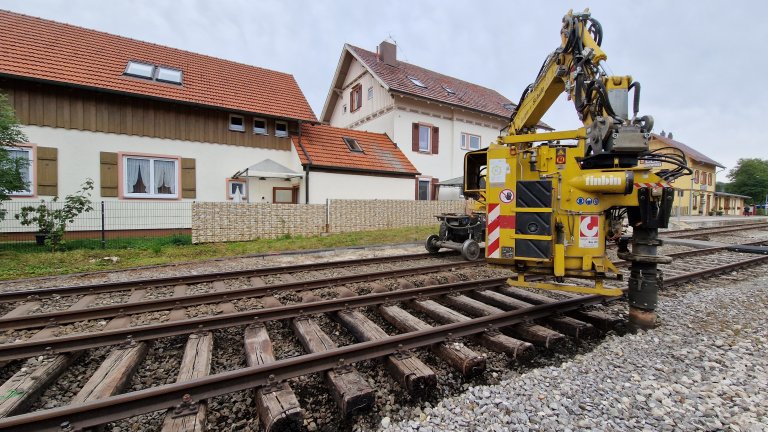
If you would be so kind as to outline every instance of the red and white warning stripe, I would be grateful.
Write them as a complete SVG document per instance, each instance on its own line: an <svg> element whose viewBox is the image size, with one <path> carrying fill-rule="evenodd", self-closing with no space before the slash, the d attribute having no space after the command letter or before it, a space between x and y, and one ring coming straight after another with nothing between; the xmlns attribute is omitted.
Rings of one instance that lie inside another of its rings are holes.
<svg viewBox="0 0 768 432"><path fill-rule="evenodd" d="M499 204L488 204L487 222L486 255L489 258L500 258L500 228L501 230L500 208Z"/></svg>
<svg viewBox="0 0 768 432"><path fill-rule="evenodd" d="M634 188L638 189L641 188L660 188L671 187L668 183L664 183L660 182L656 183L636 183L638 182L634 183Z"/></svg>

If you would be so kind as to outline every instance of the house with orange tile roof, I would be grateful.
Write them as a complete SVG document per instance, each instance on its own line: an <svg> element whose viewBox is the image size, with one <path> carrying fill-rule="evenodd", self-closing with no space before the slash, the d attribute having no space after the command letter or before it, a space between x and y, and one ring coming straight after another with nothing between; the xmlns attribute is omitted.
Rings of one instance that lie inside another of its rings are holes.
<svg viewBox="0 0 768 432"><path fill-rule="evenodd" d="M286 198L285 187L295 190L290 196L298 196L305 177L291 139L304 125L318 122L293 75L7 11L0 11L0 91L7 94L30 142L14 150L14 156L28 158L28 189L15 192L14 200L30 200L73 193L86 178L94 179L96 200L145 201L222 201L231 199L269 202Z"/></svg>
<svg viewBox="0 0 768 432"><path fill-rule="evenodd" d="M396 46L384 40L374 52L347 44L343 48L320 119L324 123L338 127L385 133L394 141L421 174L413 181L413 197L420 200L457 199L460 188L439 189L440 180L463 176L463 160L465 152L486 147L498 137L500 130L507 126L514 104L508 99L494 90L398 60Z"/></svg>
<svg viewBox="0 0 768 432"><path fill-rule="evenodd" d="M338 128L326 125L312 124L302 124L300 130L302 140L295 136L293 141L305 173L305 202L314 203L324 203L331 190L335 191L332 196L337 199L390 199L413 200L413 181L419 173L413 165L386 134Z"/></svg>

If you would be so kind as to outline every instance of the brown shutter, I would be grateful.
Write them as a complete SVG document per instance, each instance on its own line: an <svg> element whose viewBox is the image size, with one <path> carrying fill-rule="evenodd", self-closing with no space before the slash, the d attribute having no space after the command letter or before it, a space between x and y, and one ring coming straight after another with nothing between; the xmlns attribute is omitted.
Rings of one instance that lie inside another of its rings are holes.
<svg viewBox="0 0 768 432"><path fill-rule="evenodd" d="M182 194L182 198L196 198L196 172L195 168L196 166L195 159L191 158L182 158L181 161L182 169L181 174Z"/></svg>
<svg viewBox="0 0 768 432"><path fill-rule="evenodd" d="M412 142L412 151L417 152L419 151L419 124L417 123L413 123Z"/></svg>
<svg viewBox="0 0 768 432"><path fill-rule="evenodd" d="M49 147L38 147L36 153L37 153L36 170L37 194L43 196L58 196L58 191L57 182L58 178L57 159L58 149Z"/></svg>
<svg viewBox="0 0 768 432"><path fill-rule="evenodd" d="M431 153L434 154L438 154L439 150L439 128L437 127L432 127L432 144Z"/></svg>
<svg viewBox="0 0 768 432"><path fill-rule="evenodd" d="M118 157L117 153L104 152L100 152L100 181L101 197L118 197Z"/></svg>
<svg viewBox="0 0 768 432"><path fill-rule="evenodd" d="M438 199L439 189L439 179L437 178L432 178L431 181L431 190L432 188L431 195L431 200L436 200Z"/></svg>

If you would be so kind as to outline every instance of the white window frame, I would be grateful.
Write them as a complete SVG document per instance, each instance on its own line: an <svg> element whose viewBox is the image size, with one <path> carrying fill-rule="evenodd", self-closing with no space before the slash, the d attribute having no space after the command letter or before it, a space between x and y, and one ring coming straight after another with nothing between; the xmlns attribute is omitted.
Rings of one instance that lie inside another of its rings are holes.
<svg viewBox="0 0 768 432"><path fill-rule="evenodd" d="M180 181L180 160L177 158L153 156L122 154L122 175L123 197L131 199L135 198L168 199L178 199L180 195L179 191L181 186ZM128 159L145 159L150 161L149 178L144 182L148 187L149 193L135 193L129 192L131 185L127 185ZM158 194L154 193L154 177L155 173L154 166L154 161L166 161L174 163L175 185L175 194Z"/></svg>
<svg viewBox="0 0 768 432"><path fill-rule="evenodd" d="M373 98L373 86L369 86L367 92L367 99L370 100Z"/></svg>
<svg viewBox="0 0 768 432"><path fill-rule="evenodd" d="M268 124L266 120L267 119L259 118L254 118L253 121L253 130L252 130L254 134L265 135L269 134L268 133ZM263 130L257 130L256 123L258 121L264 122L264 126Z"/></svg>
<svg viewBox="0 0 768 432"><path fill-rule="evenodd" d="M481 136L474 134L461 132L461 141L460 145L461 149L466 150L478 150L482 147L481 140ZM477 138L477 148L471 146L471 141L472 137Z"/></svg>
<svg viewBox="0 0 768 432"><path fill-rule="evenodd" d="M275 136L278 137L287 137L289 136L288 127L288 122L284 121L276 121L275 124ZM278 127L279 125L283 125L285 126L285 130L284 132L279 130Z"/></svg>
<svg viewBox="0 0 768 432"><path fill-rule="evenodd" d="M229 123L228 127L230 131L243 132L245 131L245 124L244 120L245 120L244 116L235 114L230 114L229 117ZM242 121L240 126L234 125L232 123L232 119L234 118L238 118Z"/></svg>
<svg viewBox="0 0 768 432"><path fill-rule="evenodd" d="M409 76L406 77L415 85L422 88L428 88L421 80L415 77Z"/></svg>
<svg viewBox="0 0 768 432"><path fill-rule="evenodd" d="M432 139L433 130L432 126L427 125L423 124L419 124L419 146L418 151L421 153L431 153ZM427 140L427 148L422 150L421 142L422 144L421 135L422 128L428 129Z"/></svg>
<svg viewBox="0 0 768 432"><path fill-rule="evenodd" d="M163 66L156 66L155 71L155 80L159 82L181 85L183 81L183 71L179 69ZM163 72L172 74L175 76L172 78L161 78L161 75ZM178 75L178 79L174 78L177 73Z"/></svg>
<svg viewBox="0 0 768 432"><path fill-rule="evenodd" d="M34 148L24 146L12 147L6 146L2 147L7 151L23 151L27 152L28 158L28 176L29 182L27 190L8 192L8 196L15 196L19 197L26 196L35 196L34 186L36 183L35 174L36 176L34 160Z"/></svg>
<svg viewBox="0 0 768 432"><path fill-rule="evenodd" d="M232 190L231 184L243 184L243 193L241 196L242 199L247 201L248 195L248 185L247 180L241 179L227 179L227 196L230 200L234 198L234 194Z"/></svg>
<svg viewBox="0 0 768 432"><path fill-rule="evenodd" d="M129 60L124 71L124 75L149 80L153 80L155 76L155 69L157 67L153 64L137 61ZM145 75L133 72L130 71L132 65L141 66L145 66L150 68L149 74Z"/></svg>

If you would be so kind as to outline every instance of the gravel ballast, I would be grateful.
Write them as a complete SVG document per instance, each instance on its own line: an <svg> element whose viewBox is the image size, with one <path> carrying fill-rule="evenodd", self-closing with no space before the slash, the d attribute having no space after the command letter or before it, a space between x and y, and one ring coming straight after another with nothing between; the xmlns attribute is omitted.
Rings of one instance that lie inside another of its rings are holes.
<svg viewBox="0 0 768 432"><path fill-rule="evenodd" d="M661 301L658 315L664 319L658 329L634 335L609 336L592 352L580 355L561 365L532 370L496 385L472 387L459 396L443 400L433 408L415 409L415 414L396 422L388 417L382 419L379 430L426 431L459 430L519 431L538 430L711 430L766 431L768 426L768 358L764 355L768 339L764 306L768 303L768 277L762 276L749 281L727 286L704 287Z"/></svg>

